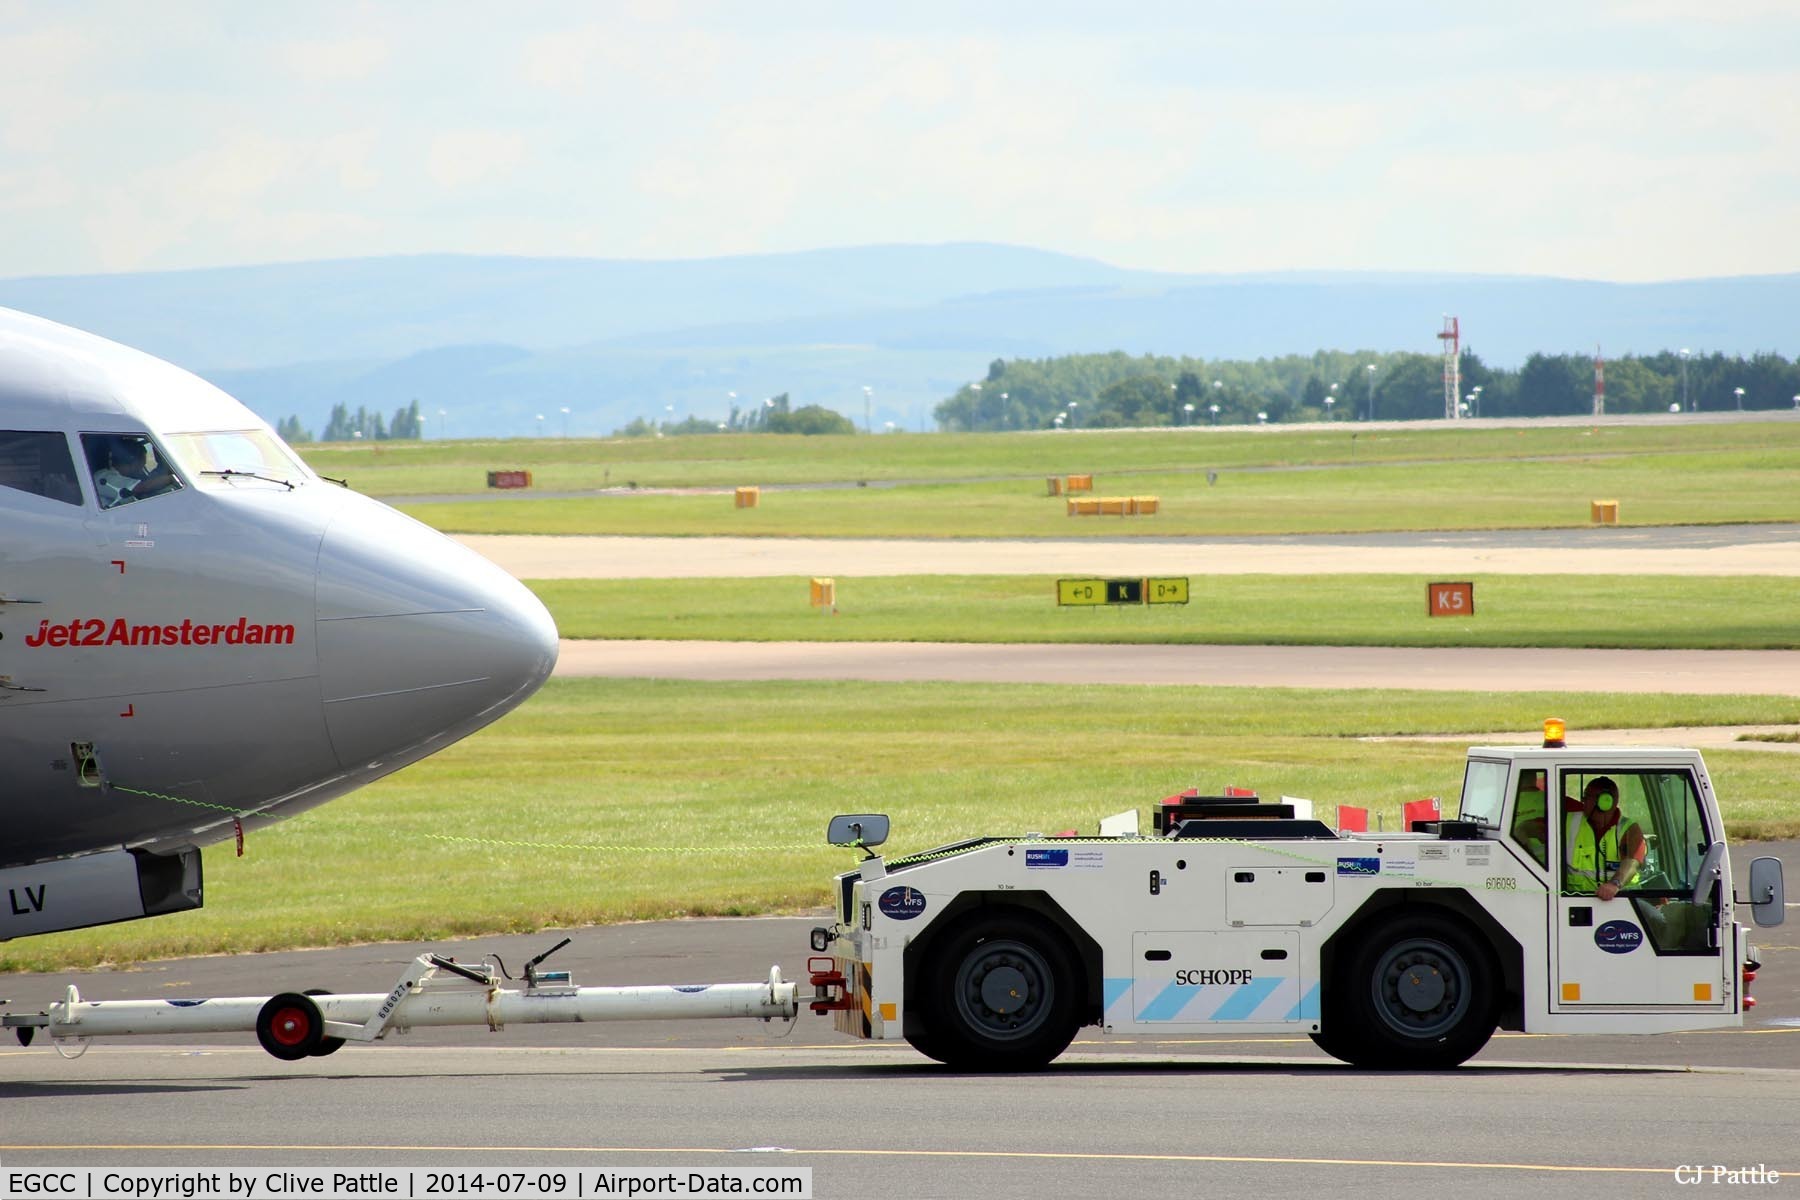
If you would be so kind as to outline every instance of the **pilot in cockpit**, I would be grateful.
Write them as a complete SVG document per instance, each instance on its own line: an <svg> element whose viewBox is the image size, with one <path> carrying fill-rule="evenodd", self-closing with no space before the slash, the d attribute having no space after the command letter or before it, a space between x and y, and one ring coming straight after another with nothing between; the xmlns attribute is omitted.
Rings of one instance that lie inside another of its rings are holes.
<svg viewBox="0 0 1800 1200"><path fill-rule="evenodd" d="M94 472L94 484L101 508L106 509L161 493L179 485L171 470L165 465L150 466L149 445L147 439L127 436L109 438L106 463Z"/></svg>

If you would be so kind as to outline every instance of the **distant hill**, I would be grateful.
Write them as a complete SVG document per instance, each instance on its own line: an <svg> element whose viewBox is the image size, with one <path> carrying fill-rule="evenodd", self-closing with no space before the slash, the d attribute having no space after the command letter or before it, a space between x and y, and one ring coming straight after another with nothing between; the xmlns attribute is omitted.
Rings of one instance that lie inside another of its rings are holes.
<svg viewBox="0 0 1800 1200"><path fill-rule="evenodd" d="M917 430L930 407L998 358L1113 350L1244 360L1325 348L1434 352L1442 313L1459 315L1468 345L1492 365L1517 366L1529 353L1604 350L1610 356L1686 346L1711 353L1800 352L1800 334L1790 317L1800 299L1800 275L1625 284L1519 277L1354 273L1205 276L1125 270L1095 261L1018 247L973 244L864 247L775 255L660 262L455 256L403 257L138 274L0 280L0 303L88 329L164 356L212 379L270 418L292 414L317 431L334 402L389 412L419 398L430 435L526 435L541 411L556 432L565 406L572 432L606 433L635 417L723 417L732 391L743 406L780 391L863 420L863 387L873 389L873 421Z"/></svg>

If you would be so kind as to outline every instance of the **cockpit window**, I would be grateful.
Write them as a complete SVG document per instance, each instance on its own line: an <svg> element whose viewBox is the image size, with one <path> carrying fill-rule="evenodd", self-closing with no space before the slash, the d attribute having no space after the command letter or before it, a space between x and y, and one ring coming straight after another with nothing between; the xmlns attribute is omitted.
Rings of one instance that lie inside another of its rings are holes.
<svg viewBox="0 0 1800 1200"><path fill-rule="evenodd" d="M0 430L0 486L15 489L77 506L83 502L67 438L60 432Z"/></svg>
<svg viewBox="0 0 1800 1200"><path fill-rule="evenodd" d="M261 429L181 433L165 435L171 455L190 477L203 486L224 487L256 482L292 489L308 482L309 476L278 440Z"/></svg>
<svg viewBox="0 0 1800 1200"><path fill-rule="evenodd" d="M81 439L101 509L107 509L180 490L183 485L154 441L145 434L102 434L84 433Z"/></svg>

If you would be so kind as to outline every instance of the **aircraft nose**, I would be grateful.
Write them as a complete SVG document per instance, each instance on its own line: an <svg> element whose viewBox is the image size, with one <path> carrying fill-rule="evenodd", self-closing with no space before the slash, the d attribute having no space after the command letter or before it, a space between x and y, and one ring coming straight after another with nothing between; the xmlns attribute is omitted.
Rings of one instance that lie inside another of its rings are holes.
<svg viewBox="0 0 1800 1200"><path fill-rule="evenodd" d="M341 765L351 770L377 763L390 770L435 751L504 715L534 692L550 674L557 658L558 634L548 611L528 589L490 561L385 505L361 496L349 496L323 536L317 571L317 637L320 679L329 734Z"/></svg>

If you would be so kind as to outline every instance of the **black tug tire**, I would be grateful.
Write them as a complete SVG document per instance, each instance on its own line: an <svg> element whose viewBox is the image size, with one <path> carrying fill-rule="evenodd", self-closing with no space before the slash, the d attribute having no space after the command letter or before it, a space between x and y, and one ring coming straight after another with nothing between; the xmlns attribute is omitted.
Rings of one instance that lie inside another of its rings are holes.
<svg viewBox="0 0 1800 1200"><path fill-rule="evenodd" d="M321 1037L318 1048L313 1051L311 1057L324 1057L333 1054L345 1044L345 1038L326 1035ZM330 991L326 989L313 988L305 990L304 995L312 997L331 995Z"/></svg>
<svg viewBox="0 0 1800 1200"><path fill-rule="evenodd" d="M256 1023L256 1032L260 1045L273 1056L284 1061L295 1061L315 1054L323 1040L323 1018L316 1004L306 994L282 993L269 998L260 1011Z"/></svg>
<svg viewBox="0 0 1800 1200"><path fill-rule="evenodd" d="M1362 1056L1362 1048L1348 1027L1348 1020L1332 1014L1327 1019L1320 1032L1310 1033L1309 1037L1324 1052L1345 1063L1356 1063Z"/></svg>
<svg viewBox="0 0 1800 1200"><path fill-rule="evenodd" d="M905 1037L909 1044L919 1053L940 1063L947 1063L944 1053L932 1039L925 1035L908 1033Z"/></svg>
<svg viewBox="0 0 1800 1200"><path fill-rule="evenodd" d="M1339 995L1326 1014L1326 1027L1341 1030L1318 1042L1329 1052L1357 1066L1379 1069L1439 1069L1458 1066L1483 1048L1496 1028L1500 974L1489 951L1464 925L1442 916L1423 914L1395 919L1368 931L1333 983Z"/></svg>
<svg viewBox="0 0 1800 1200"><path fill-rule="evenodd" d="M929 959L919 990L931 1033L912 1042L923 1053L956 1069L983 1072L1027 1071L1043 1068L1072 1042L1077 1029L1082 976L1077 955L1051 924L1027 912L974 915L948 934Z"/></svg>

